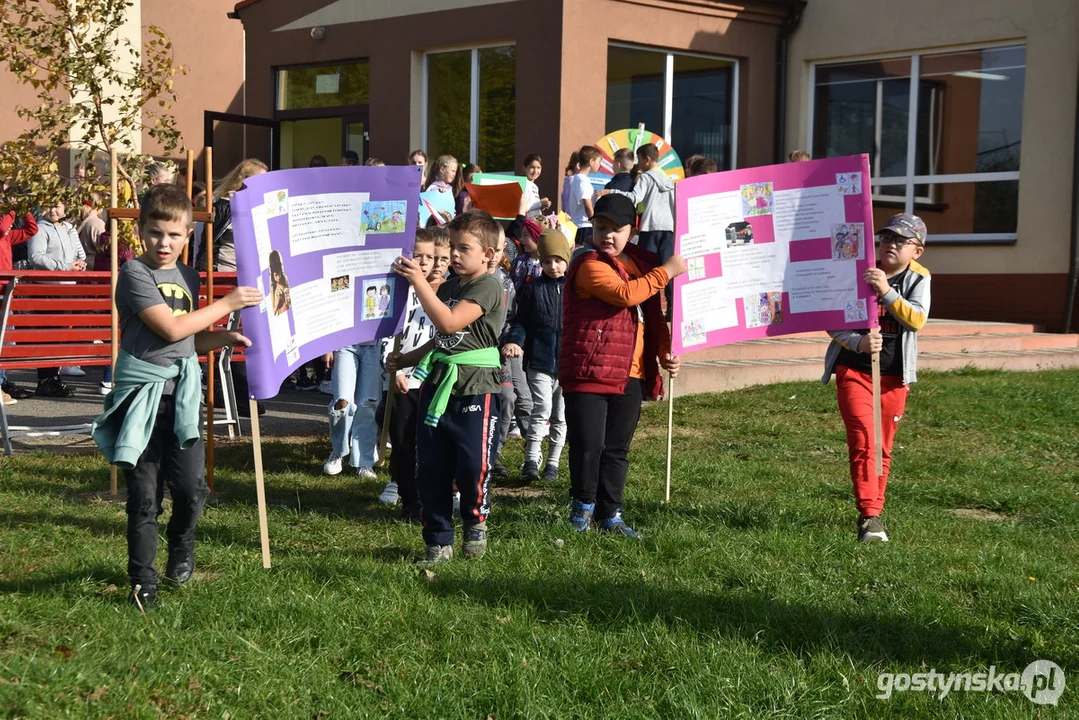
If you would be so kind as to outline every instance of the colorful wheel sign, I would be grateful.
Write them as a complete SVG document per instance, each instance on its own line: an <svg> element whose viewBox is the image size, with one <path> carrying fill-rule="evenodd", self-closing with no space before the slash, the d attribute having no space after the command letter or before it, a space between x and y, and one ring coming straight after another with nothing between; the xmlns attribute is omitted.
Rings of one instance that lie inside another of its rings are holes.
<svg viewBox="0 0 1079 720"><path fill-rule="evenodd" d="M620 130L610 133L594 144L602 153L602 165L598 173L610 177L614 176L613 157L616 151L622 148L628 148L634 151L641 146L650 143L655 144L659 152L659 167L676 182L685 178L685 172L679 155L667 141L657 134L643 129L632 128Z"/></svg>

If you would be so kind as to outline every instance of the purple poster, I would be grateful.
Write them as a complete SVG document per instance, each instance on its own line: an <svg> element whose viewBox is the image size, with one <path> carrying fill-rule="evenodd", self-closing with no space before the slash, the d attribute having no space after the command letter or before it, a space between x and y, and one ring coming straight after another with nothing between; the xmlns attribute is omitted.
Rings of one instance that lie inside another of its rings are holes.
<svg viewBox="0 0 1079 720"><path fill-rule="evenodd" d="M416 231L420 177L418 167L363 167L312 168L276 171L248 178L246 188L232 197L232 219L239 285L258 287L266 296L262 304L242 311L243 332L253 343L246 353L250 396L258 400L276 396L285 378L301 364L347 346L396 334L401 326L409 286L391 271L392 262L400 255L410 255Z"/></svg>

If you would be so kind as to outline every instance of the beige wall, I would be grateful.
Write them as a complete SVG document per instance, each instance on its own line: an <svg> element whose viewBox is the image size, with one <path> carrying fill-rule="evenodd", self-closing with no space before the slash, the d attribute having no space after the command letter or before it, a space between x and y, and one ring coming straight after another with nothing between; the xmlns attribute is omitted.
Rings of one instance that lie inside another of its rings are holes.
<svg viewBox="0 0 1079 720"><path fill-rule="evenodd" d="M142 7L143 42L147 41L146 26L157 25L165 31L173 45L175 61L188 67L188 73L174 80L179 103L172 109L186 147L195 151L198 161L196 175L203 180L201 155L204 144L203 115L205 110L239 114L243 112L244 61L244 36L241 22L226 17L235 5L235 0L143 0ZM242 129L234 127L224 131L224 137L217 138L223 146L237 148L232 154L215 153L215 174L219 177L242 158ZM144 153L158 154L161 146L145 134L143 140Z"/></svg>
<svg viewBox="0 0 1079 720"><path fill-rule="evenodd" d="M959 48L984 43L1025 42L1027 48L1017 243L1009 246L931 246L924 259L935 274L1065 274L1069 252L1072 173L1077 77L1079 70L1079 4L1074 0L1040 0L1031 3L1014 0L903 0L811 0L801 26L792 38L788 101L790 110L786 139L788 149L808 146L809 74L810 62L868 58L889 53Z"/></svg>

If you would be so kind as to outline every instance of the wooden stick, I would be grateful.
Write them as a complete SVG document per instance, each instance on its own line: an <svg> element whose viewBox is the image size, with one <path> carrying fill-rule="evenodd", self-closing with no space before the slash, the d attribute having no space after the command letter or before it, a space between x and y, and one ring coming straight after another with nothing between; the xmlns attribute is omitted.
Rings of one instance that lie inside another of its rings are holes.
<svg viewBox="0 0 1079 720"><path fill-rule="evenodd" d="M194 153L190 148L187 152L186 177L186 193L189 198L193 199L192 195L193 189L193 175ZM184 246L182 260L184 264L190 264L189 258L190 254L191 240Z"/></svg>
<svg viewBox="0 0 1079 720"><path fill-rule="evenodd" d="M117 181L118 163L117 152L114 147L110 154L110 216L109 221L110 243L110 290L111 300L110 307L111 343L110 366L114 368L118 357L119 329L118 322L118 311L115 299L118 276L118 222L111 212L117 207L118 199L118 185ZM118 473L116 465L110 465L110 496L116 497L118 493Z"/></svg>
<svg viewBox="0 0 1079 720"><path fill-rule="evenodd" d="M214 490L214 462L215 440L214 413L214 385L215 377L214 352L210 350L207 354L207 481L211 494ZM206 223L207 304L214 302L213 287L213 220ZM209 213L212 209L212 195L209 189L209 184L212 177L212 148L208 147L205 150L205 174L208 185L205 210ZM209 329L213 330L212 324Z"/></svg>
<svg viewBox="0 0 1079 720"><path fill-rule="evenodd" d="M671 477L672 453L673 429L674 389L674 377L669 375L668 388L668 417L667 440L666 473L665 496L665 503L670 503Z"/></svg>
<svg viewBox="0 0 1079 720"><path fill-rule="evenodd" d="M256 399L250 399L250 417L254 463L259 525L263 567L267 569L271 568L271 562L263 469L263 461L257 403Z"/></svg>
<svg viewBox="0 0 1079 720"><path fill-rule="evenodd" d="M385 467L388 462L388 453L386 452L389 426L390 425L394 400L397 394L396 381L396 370L390 377L388 385L387 401L384 413L383 422L378 446L379 452L379 460L375 467ZM394 337L394 344L393 353L399 353L401 346L401 334Z"/></svg>
<svg viewBox="0 0 1079 720"><path fill-rule="evenodd" d="M875 470L878 478L883 475L883 458L882 421L880 372L880 352L873 352L871 358L873 393L874 441L874 452ZM870 334L879 334L879 330L873 329Z"/></svg>

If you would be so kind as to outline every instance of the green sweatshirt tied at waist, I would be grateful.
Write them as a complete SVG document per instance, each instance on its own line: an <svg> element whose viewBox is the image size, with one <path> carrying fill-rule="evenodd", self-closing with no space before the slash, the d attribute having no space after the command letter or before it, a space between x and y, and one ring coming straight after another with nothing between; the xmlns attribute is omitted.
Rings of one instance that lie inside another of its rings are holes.
<svg viewBox="0 0 1079 720"><path fill-rule="evenodd" d="M445 375L436 389L424 421L427 426L436 427L445 411L458 377L458 365L483 368L501 368L501 355L497 348L489 347L455 354L449 354L440 350L433 350L426 355L415 368L413 376L421 381L425 381L437 362L448 366Z"/></svg>
<svg viewBox="0 0 1079 720"><path fill-rule="evenodd" d="M91 436L110 463L125 469L133 468L148 445L166 381L176 378L174 432L181 448L188 449L199 439L200 400L201 390L199 366L195 355L178 360L169 366L162 366L140 360L121 350L114 369L113 389L104 401L104 412L92 423Z"/></svg>

